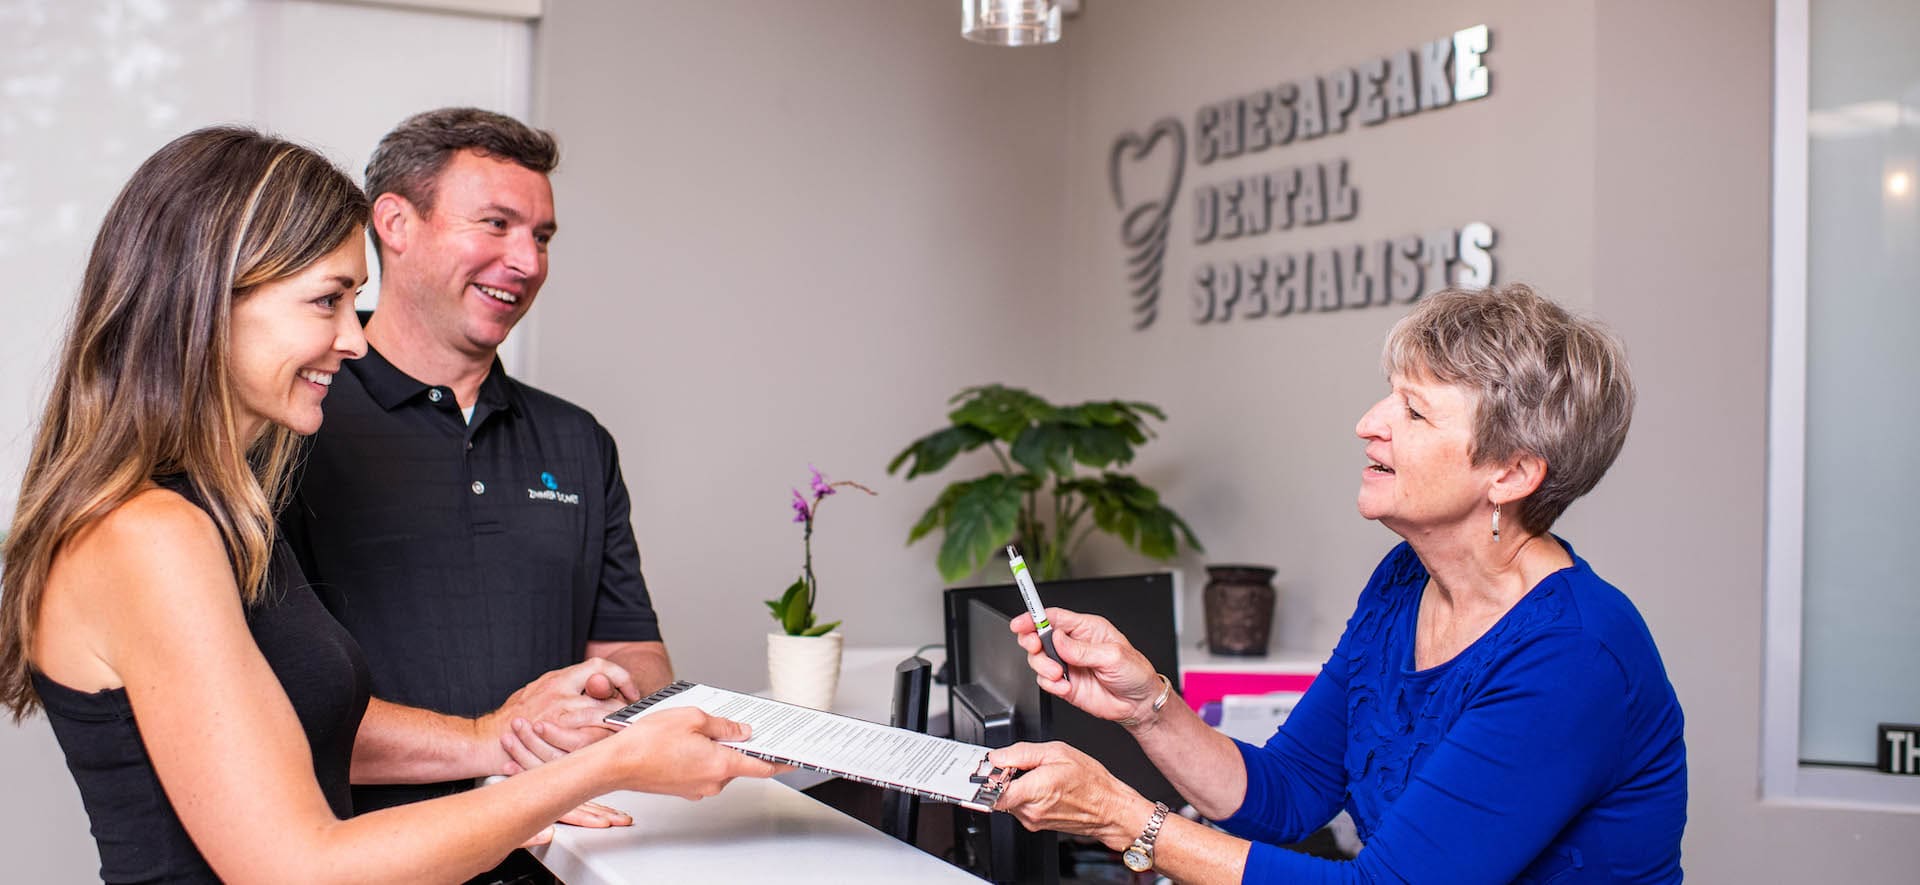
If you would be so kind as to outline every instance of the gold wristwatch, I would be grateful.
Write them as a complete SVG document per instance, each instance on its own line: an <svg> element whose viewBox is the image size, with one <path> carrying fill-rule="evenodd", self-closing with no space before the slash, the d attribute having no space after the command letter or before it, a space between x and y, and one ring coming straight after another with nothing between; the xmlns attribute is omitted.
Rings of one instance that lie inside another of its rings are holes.
<svg viewBox="0 0 1920 885"><path fill-rule="evenodd" d="M1153 855L1155 840L1170 810L1164 802L1155 802L1154 809L1141 835L1123 852L1122 859L1127 868L1135 872L1146 872L1152 870L1154 865Z"/></svg>

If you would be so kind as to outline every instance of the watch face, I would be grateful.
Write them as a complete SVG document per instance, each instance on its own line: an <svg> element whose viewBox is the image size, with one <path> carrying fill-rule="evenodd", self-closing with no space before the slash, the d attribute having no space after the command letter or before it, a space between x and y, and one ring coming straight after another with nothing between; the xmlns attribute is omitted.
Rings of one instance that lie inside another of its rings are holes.
<svg viewBox="0 0 1920 885"><path fill-rule="evenodd" d="M1135 872L1143 872L1151 870L1153 865L1151 856L1145 851L1138 847L1130 847L1123 853L1123 861L1128 868Z"/></svg>

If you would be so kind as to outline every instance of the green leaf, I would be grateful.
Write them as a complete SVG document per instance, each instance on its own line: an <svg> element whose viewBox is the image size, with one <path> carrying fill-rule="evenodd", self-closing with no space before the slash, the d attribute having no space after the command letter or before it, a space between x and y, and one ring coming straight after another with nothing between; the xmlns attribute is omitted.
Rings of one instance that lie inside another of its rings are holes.
<svg viewBox="0 0 1920 885"><path fill-rule="evenodd" d="M887 467L891 475L905 465L908 479L945 469L960 453L998 442L1007 443L1001 472L949 484L909 530L909 545L940 529L944 535L936 561L943 578L953 582L976 571L1018 532L1034 535L1029 561L1037 570L1047 564L1037 560L1042 538L1065 545L1078 537L1082 520L1091 515L1094 528L1114 536L1131 548L1163 560L1176 554L1181 544L1202 550L1189 525L1163 503L1157 490L1111 468L1132 463L1137 448L1154 438L1152 422L1165 422L1165 413L1154 404L1139 401L1101 400L1057 407L1026 390L994 383L964 388L950 399L949 427L924 436L899 453ZM1053 497L1052 515L1066 517L1066 525L1051 525L1045 513L1029 512L1026 507L1043 490ZM1074 475L1087 468L1105 472L1096 477Z"/></svg>
<svg viewBox="0 0 1920 885"><path fill-rule="evenodd" d="M1136 510L1156 507L1159 503L1159 496L1157 492L1141 483L1130 475L1108 472L1102 478L1103 487L1127 506Z"/></svg>
<svg viewBox="0 0 1920 885"><path fill-rule="evenodd" d="M784 623L785 612L805 590L804 575L783 592L779 600L769 600L765 601L775 619Z"/></svg>
<svg viewBox="0 0 1920 885"><path fill-rule="evenodd" d="M1138 547L1141 553L1152 558L1163 560L1172 558L1177 551L1170 513L1163 508L1155 508L1139 510L1136 517L1139 530Z"/></svg>
<svg viewBox="0 0 1920 885"><path fill-rule="evenodd" d="M961 492L963 483L954 483L948 485L911 530L906 544L911 545L933 530L945 524L954 501Z"/></svg>
<svg viewBox="0 0 1920 885"><path fill-rule="evenodd" d="M1012 442L1030 423L1045 419L1054 409L1045 401L1024 390L996 385L989 385L966 389L956 398L965 400L947 416L953 425L977 428L1003 441Z"/></svg>
<svg viewBox="0 0 1920 885"><path fill-rule="evenodd" d="M1186 544L1196 552L1204 552L1204 548L1198 540L1188 524L1180 517L1168 509L1168 514L1183 537Z"/></svg>
<svg viewBox="0 0 1920 885"><path fill-rule="evenodd" d="M1058 407L1043 423L1081 427L1090 426L1094 421L1088 416L1086 405Z"/></svg>
<svg viewBox="0 0 1920 885"><path fill-rule="evenodd" d="M1154 435L1144 416L1150 416L1164 421L1164 414L1157 408L1147 403L1129 403L1117 401L1104 404L1115 410L1122 418L1114 425L1119 427L1132 445L1143 445Z"/></svg>
<svg viewBox="0 0 1920 885"><path fill-rule="evenodd" d="M810 637L824 636L840 625L843 621L835 621L824 625L808 628L802 635Z"/></svg>
<svg viewBox="0 0 1920 885"><path fill-rule="evenodd" d="M1118 403L1089 402L1080 407L1090 422L1106 425L1115 425L1125 423L1129 420L1123 409L1123 405Z"/></svg>
<svg viewBox="0 0 1920 885"><path fill-rule="evenodd" d="M1077 462L1089 467L1100 468L1115 464L1125 464L1131 462L1133 455L1133 447L1123 429L1104 425L1095 425L1087 427L1071 429L1074 458Z"/></svg>
<svg viewBox="0 0 1920 885"><path fill-rule="evenodd" d="M783 596L780 605L780 619L784 631L790 635L796 634L805 627L807 619L811 616L810 607L807 602L806 595L807 586L804 575L791 585Z"/></svg>
<svg viewBox="0 0 1920 885"><path fill-rule="evenodd" d="M1016 478L995 474L957 485L960 490L947 517L944 538L937 560L937 567L945 580L955 581L976 571L1014 536L1021 505L1022 489Z"/></svg>
<svg viewBox="0 0 1920 885"><path fill-rule="evenodd" d="M892 475L909 457L914 461L905 478L909 479L936 472L946 466L959 454L974 449L994 439L991 434L978 428L967 426L957 426L936 431L917 440L897 455L887 466L887 472Z"/></svg>
<svg viewBox="0 0 1920 885"><path fill-rule="evenodd" d="M1189 526L1173 511L1160 503L1158 493L1130 475L1109 472L1094 480L1078 481L1074 487L1076 493L1083 494L1092 504L1096 527L1116 537L1148 557L1164 560L1175 557L1182 536L1191 548L1202 550Z"/></svg>
<svg viewBox="0 0 1920 885"><path fill-rule="evenodd" d="M950 504L943 493L942 498L924 512L921 517L911 529L906 543L910 545L918 541L944 522L945 511Z"/></svg>
<svg viewBox="0 0 1920 885"><path fill-rule="evenodd" d="M1072 460L1073 431L1069 428L1052 423L1042 423L1028 427L1020 433L1010 450L1013 460L1032 473L1043 474L1050 472L1060 477L1070 477L1073 471Z"/></svg>

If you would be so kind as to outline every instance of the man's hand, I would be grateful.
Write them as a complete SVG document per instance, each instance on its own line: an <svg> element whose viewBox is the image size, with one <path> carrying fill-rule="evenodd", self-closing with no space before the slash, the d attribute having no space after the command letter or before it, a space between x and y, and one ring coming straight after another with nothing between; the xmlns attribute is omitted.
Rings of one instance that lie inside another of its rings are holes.
<svg viewBox="0 0 1920 885"><path fill-rule="evenodd" d="M644 696L672 682L675 676L665 643L657 641L589 641L584 652L588 658L603 658L626 669Z"/></svg>
<svg viewBox="0 0 1920 885"><path fill-rule="evenodd" d="M564 814L556 823L589 828L629 827L633 822L631 816L617 809L589 801ZM522 844L523 849L549 844L554 836L555 827L548 826Z"/></svg>
<svg viewBox="0 0 1920 885"><path fill-rule="evenodd" d="M532 753L517 757L507 745L515 722L538 723L544 728L538 735L544 747L557 756L607 737L610 732L602 721L606 715L641 695L626 669L600 658L590 658L582 663L546 673L513 694L498 710L474 720L476 733L501 742L503 757L500 767L507 773L529 766L520 763L540 757Z"/></svg>
<svg viewBox="0 0 1920 885"><path fill-rule="evenodd" d="M552 761L610 735L616 729L604 723L604 717L622 708L626 702L617 697L593 706L584 706L568 712L559 722L515 718L510 724L509 730L500 735L500 744L508 759L503 769L503 774L514 775Z"/></svg>

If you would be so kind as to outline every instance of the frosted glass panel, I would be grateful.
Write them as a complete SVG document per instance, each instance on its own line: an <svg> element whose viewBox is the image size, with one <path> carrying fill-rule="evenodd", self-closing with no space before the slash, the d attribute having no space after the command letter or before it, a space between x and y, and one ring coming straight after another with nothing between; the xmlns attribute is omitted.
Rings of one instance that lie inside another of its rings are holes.
<svg viewBox="0 0 1920 885"><path fill-rule="evenodd" d="M1816 0L1811 5L1805 541L1801 747L1802 761L1872 766L1876 759L1875 723L1920 723L1920 562L1911 561L1920 499L1920 472L1911 468L1920 430L1920 182L1920 7L1907 0Z"/></svg>
<svg viewBox="0 0 1920 885"><path fill-rule="evenodd" d="M108 204L140 161L171 138L200 124L245 119L251 104L252 12L242 0L197 0L193 2L70 2L66 0L9 0L0 3L0 259L10 273L0 326L0 424L0 517L10 520L39 408L44 404L51 367L91 241Z"/></svg>

